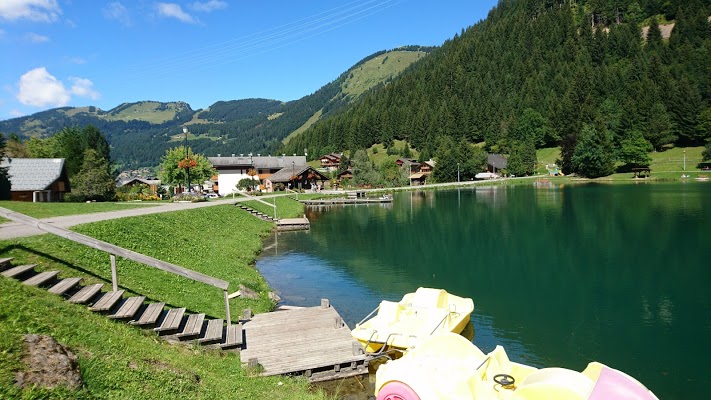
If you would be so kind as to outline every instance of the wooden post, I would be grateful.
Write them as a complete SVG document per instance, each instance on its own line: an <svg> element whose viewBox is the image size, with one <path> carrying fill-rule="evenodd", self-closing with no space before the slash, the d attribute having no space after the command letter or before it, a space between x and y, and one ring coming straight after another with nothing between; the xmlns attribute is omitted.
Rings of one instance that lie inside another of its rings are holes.
<svg viewBox="0 0 711 400"><path fill-rule="evenodd" d="M321 308L329 308L330 306L329 300L327 299L321 299Z"/></svg>
<svg viewBox="0 0 711 400"><path fill-rule="evenodd" d="M246 322L247 321L251 320L252 317L252 313L250 308L246 308L248 309L244 309L243 314L243 318Z"/></svg>
<svg viewBox="0 0 711 400"><path fill-rule="evenodd" d="M116 260L116 256L114 254L110 254L111 263L112 283L112 288L113 292L118 290L117 277Z"/></svg>
<svg viewBox="0 0 711 400"><path fill-rule="evenodd" d="M223 294L224 292L225 312L228 327L231 326L231 316L229 304L228 291L224 289Z"/></svg>

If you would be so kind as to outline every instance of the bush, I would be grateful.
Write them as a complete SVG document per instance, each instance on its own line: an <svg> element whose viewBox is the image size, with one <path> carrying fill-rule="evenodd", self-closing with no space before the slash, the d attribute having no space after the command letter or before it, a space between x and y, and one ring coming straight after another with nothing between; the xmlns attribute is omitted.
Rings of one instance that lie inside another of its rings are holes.
<svg viewBox="0 0 711 400"><path fill-rule="evenodd" d="M188 201L193 203L198 202L203 202L207 201L202 195L195 193L181 193L176 195L171 198L171 202L175 202Z"/></svg>

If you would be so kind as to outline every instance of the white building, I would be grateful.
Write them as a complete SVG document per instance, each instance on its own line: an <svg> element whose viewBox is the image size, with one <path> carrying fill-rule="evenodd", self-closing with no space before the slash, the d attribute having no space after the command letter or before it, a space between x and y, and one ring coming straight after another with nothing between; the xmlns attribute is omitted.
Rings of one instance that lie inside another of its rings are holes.
<svg viewBox="0 0 711 400"><path fill-rule="evenodd" d="M286 168L297 168L306 166L306 156L243 156L221 157L208 157L208 159L213 165L217 171L216 191L223 196L230 194L236 191L236 186L240 180L251 177L248 173L250 170L254 170L258 173L253 179L258 179L263 182L270 177L273 173Z"/></svg>

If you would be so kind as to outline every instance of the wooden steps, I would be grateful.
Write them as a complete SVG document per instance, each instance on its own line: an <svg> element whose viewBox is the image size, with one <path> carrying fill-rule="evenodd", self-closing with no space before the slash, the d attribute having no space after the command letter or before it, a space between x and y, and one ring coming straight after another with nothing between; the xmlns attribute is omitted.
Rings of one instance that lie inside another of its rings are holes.
<svg viewBox="0 0 711 400"><path fill-rule="evenodd" d="M121 298L125 290L118 290L105 293L91 308L92 311L98 312L109 311Z"/></svg>
<svg viewBox="0 0 711 400"><path fill-rule="evenodd" d="M26 265L22 265L14 267L2 272L2 276L10 278L18 278L24 274L34 269L38 264L28 264Z"/></svg>
<svg viewBox="0 0 711 400"><path fill-rule="evenodd" d="M139 319L130 322L130 324L139 326L143 327L146 326L151 326L155 325L163 310L165 303L152 303L146 306L143 311Z"/></svg>
<svg viewBox="0 0 711 400"><path fill-rule="evenodd" d="M124 300L121 305L115 313L108 316L109 318L116 319L120 319L133 318L137 311L142 306L146 296L135 296Z"/></svg>
<svg viewBox="0 0 711 400"><path fill-rule="evenodd" d="M243 342L243 328L241 323L237 323L226 327L225 341L220 344L221 349L230 349L242 346Z"/></svg>
<svg viewBox="0 0 711 400"><path fill-rule="evenodd" d="M204 323L205 314L190 314L186 322L182 332L177 334L178 339L184 339L194 337L199 335L202 329L203 321Z"/></svg>
<svg viewBox="0 0 711 400"><path fill-rule="evenodd" d="M5 269L9 266L11 262L14 258L10 257L8 258L0 258L0 271L4 270Z"/></svg>
<svg viewBox="0 0 711 400"><path fill-rule="evenodd" d="M30 286L41 286L56 279L60 271L45 271L47 272L42 272L24 281L23 284Z"/></svg>
<svg viewBox="0 0 711 400"><path fill-rule="evenodd" d="M93 284L84 287L67 300L68 302L78 304L84 304L89 302L94 296L100 292L104 284Z"/></svg>
<svg viewBox="0 0 711 400"><path fill-rule="evenodd" d="M79 284L82 278L74 277L72 278L66 278L60 281L49 289L48 291L53 294L59 295L63 295L74 288L75 286Z"/></svg>
<svg viewBox="0 0 711 400"><path fill-rule="evenodd" d="M221 319L214 319L208 321L206 326L204 335L198 339L198 343L202 344L213 343L222 340L223 334L223 325L224 321Z"/></svg>
<svg viewBox="0 0 711 400"><path fill-rule="evenodd" d="M0 258L0 270L5 277L17 279L27 286L46 287L49 293L65 297L69 303L89 305L92 312L105 313L108 318L126 321L130 324L143 328L152 328L160 336L172 342L182 341L195 343L219 350L241 350L243 343L243 329L242 324L225 325L224 319L207 319L204 313L187 314L185 308L176 308L164 310L165 303L161 302L145 304L146 296L136 296L124 298L125 290L102 292L103 282L81 286L82 277L59 278L60 271L35 272L36 264L11 266L12 258Z"/></svg>
<svg viewBox="0 0 711 400"><path fill-rule="evenodd" d="M160 326L154 329L156 332L163 333L174 331L177 331L179 327L186 309L184 308L176 308L168 311Z"/></svg>

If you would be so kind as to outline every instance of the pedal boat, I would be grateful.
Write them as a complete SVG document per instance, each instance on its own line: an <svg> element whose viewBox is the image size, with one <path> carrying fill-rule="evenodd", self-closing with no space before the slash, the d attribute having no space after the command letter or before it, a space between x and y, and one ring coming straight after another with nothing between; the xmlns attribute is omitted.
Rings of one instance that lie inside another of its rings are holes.
<svg viewBox="0 0 711 400"><path fill-rule="evenodd" d="M510 361L503 348L499 345L490 354L485 354L470 341L457 334L443 334L431 337L399 358L380 365L376 373L375 393L378 400L437 400L441 399L482 400L659 400L656 396L643 385L629 375L596 362L591 362L584 371L580 372L562 368L547 368L539 369Z"/></svg>
<svg viewBox="0 0 711 400"><path fill-rule="evenodd" d="M411 348L432 335L451 332L460 333L470 321L470 315L474 309L474 304L471 298L464 298L450 294L442 289L418 288L416 292L406 294L400 302L382 301L379 306L354 327L351 335L362 344L366 353L374 353L393 348L403 350Z"/></svg>

